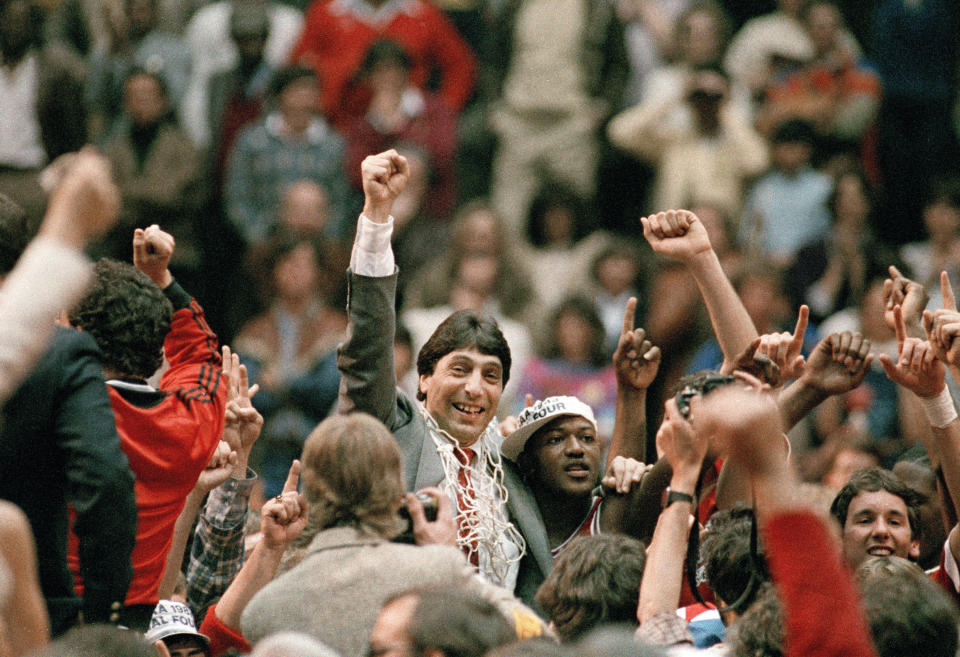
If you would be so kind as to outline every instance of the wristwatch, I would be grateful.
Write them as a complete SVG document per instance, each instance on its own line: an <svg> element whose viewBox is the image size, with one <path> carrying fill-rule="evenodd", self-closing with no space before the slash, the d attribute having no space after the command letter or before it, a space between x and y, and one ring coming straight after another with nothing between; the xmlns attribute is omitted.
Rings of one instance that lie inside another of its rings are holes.
<svg viewBox="0 0 960 657"><path fill-rule="evenodd" d="M694 508L696 505L696 501L694 496L688 493L673 490L668 486L665 491L664 503L663 504L663 509L665 509L675 502L685 502L690 503Z"/></svg>

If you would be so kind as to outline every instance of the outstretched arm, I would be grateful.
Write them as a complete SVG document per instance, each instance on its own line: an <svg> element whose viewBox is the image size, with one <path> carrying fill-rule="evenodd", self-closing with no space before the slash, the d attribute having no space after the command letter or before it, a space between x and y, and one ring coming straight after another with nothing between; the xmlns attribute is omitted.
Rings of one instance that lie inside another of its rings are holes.
<svg viewBox="0 0 960 657"><path fill-rule="evenodd" d="M342 413L361 411L371 414L392 429L396 418L396 382L392 348L396 322L395 296L396 286L396 269L390 243L392 228L391 212L393 203L405 187L409 172L407 160L393 150L364 158L361 166L365 201L351 256L347 313L349 320L346 338L338 349L337 364L341 377L338 411Z"/></svg>
<svg viewBox="0 0 960 657"><path fill-rule="evenodd" d="M752 343L757 336L757 331L741 300L723 271L718 258L711 245L706 230L696 215L686 210L671 210L641 218L645 237L656 253L682 261L694 277L706 305L712 326L724 356L721 372L729 373L737 356Z"/></svg>

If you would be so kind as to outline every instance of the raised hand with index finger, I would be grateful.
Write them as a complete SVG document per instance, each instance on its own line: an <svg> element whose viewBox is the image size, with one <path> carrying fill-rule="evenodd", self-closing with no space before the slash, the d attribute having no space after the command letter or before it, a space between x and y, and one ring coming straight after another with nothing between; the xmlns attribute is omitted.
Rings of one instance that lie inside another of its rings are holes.
<svg viewBox="0 0 960 657"><path fill-rule="evenodd" d="M301 534L307 523L309 510L305 497L298 490L301 462L295 459L291 465L281 494L266 501L261 509L261 525L265 547L272 550L285 550L288 545Z"/></svg>
<svg viewBox="0 0 960 657"><path fill-rule="evenodd" d="M934 349L928 341L908 336L900 306L894 306L894 315L898 349L898 357L896 362L886 354L880 354L879 360L889 379L914 392L918 397L927 398L937 396L945 387L945 366L936 356Z"/></svg>
<svg viewBox="0 0 960 657"><path fill-rule="evenodd" d="M661 359L661 350L646 339L644 328L633 328L637 302L636 297L631 297L626 304L621 335L613 358L613 362L619 386L639 390L646 390L656 377Z"/></svg>

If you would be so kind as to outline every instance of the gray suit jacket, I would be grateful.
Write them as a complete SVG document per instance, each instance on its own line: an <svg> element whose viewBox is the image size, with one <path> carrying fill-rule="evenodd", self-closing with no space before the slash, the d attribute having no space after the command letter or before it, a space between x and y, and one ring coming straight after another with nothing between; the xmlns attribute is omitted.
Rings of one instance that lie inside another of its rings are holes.
<svg viewBox="0 0 960 657"><path fill-rule="evenodd" d="M388 277L367 277L348 272L348 297L347 308L349 321L346 340L338 349L338 366L341 376L339 413L362 411L380 419L393 433L404 457L406 484L410 491L437 484L444 478L441 461L424 421L412 400L397 389L393 357L393 343L396 321L395 303L397 272ZM552 559L545 527L532 493L522 480L516 466L504 458L504 482L508 495L507 507L511 519L526 541L527 551L521 562L515 594L532 607L533 597L540 584L552 568Z"/></svg>
<svg viewBox="0 0 960 657"><path fill-rule="evenodd" d="M458 550L448 546L416 546L394 543L365 534L351 527L335 527L323 531L315 537L301 563L275 579L257 593L244 610L241 621L243 635L253 644L271 633L287 630L303 632L314 636L345 657L359 656L373 628L381 606L390 596L409 589L436 586L451 586L473 590L495 604L510 617L509 611L517 606L507 590L482 583Z"/></svg>

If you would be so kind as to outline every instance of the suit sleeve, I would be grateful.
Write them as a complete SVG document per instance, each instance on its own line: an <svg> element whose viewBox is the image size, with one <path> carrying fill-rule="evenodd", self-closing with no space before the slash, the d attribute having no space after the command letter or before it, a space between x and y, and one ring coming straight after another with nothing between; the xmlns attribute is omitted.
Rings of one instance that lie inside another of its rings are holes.
<svg viewBox="0 0 960 657"><path fill-rule="evenodd" d="M113 602L123 602L132 576L130 556L135 542L137 515L134 493L134 481L118 436L96 346L88 335L78 332L72 338L74 347L64 352L62 370L65 376L61 401L56 407L57 436L64 455L67 480L67 499L75 511L74 531L79 541L80 568L84 584L83 613L86 622L108 622Z"/></svg>
<svg viewBox="0 0 960 657"><path fill-rule="evenodd" d="M393 431L397 423L397 403L396 380L393 356L393 341L396 328L395 300L397 275L396 269L391 277L367 277L348 272L348 325L345 341L338 347L337 364L340 373L339 412L344 414L359 411L371 414Z"/></svg>

